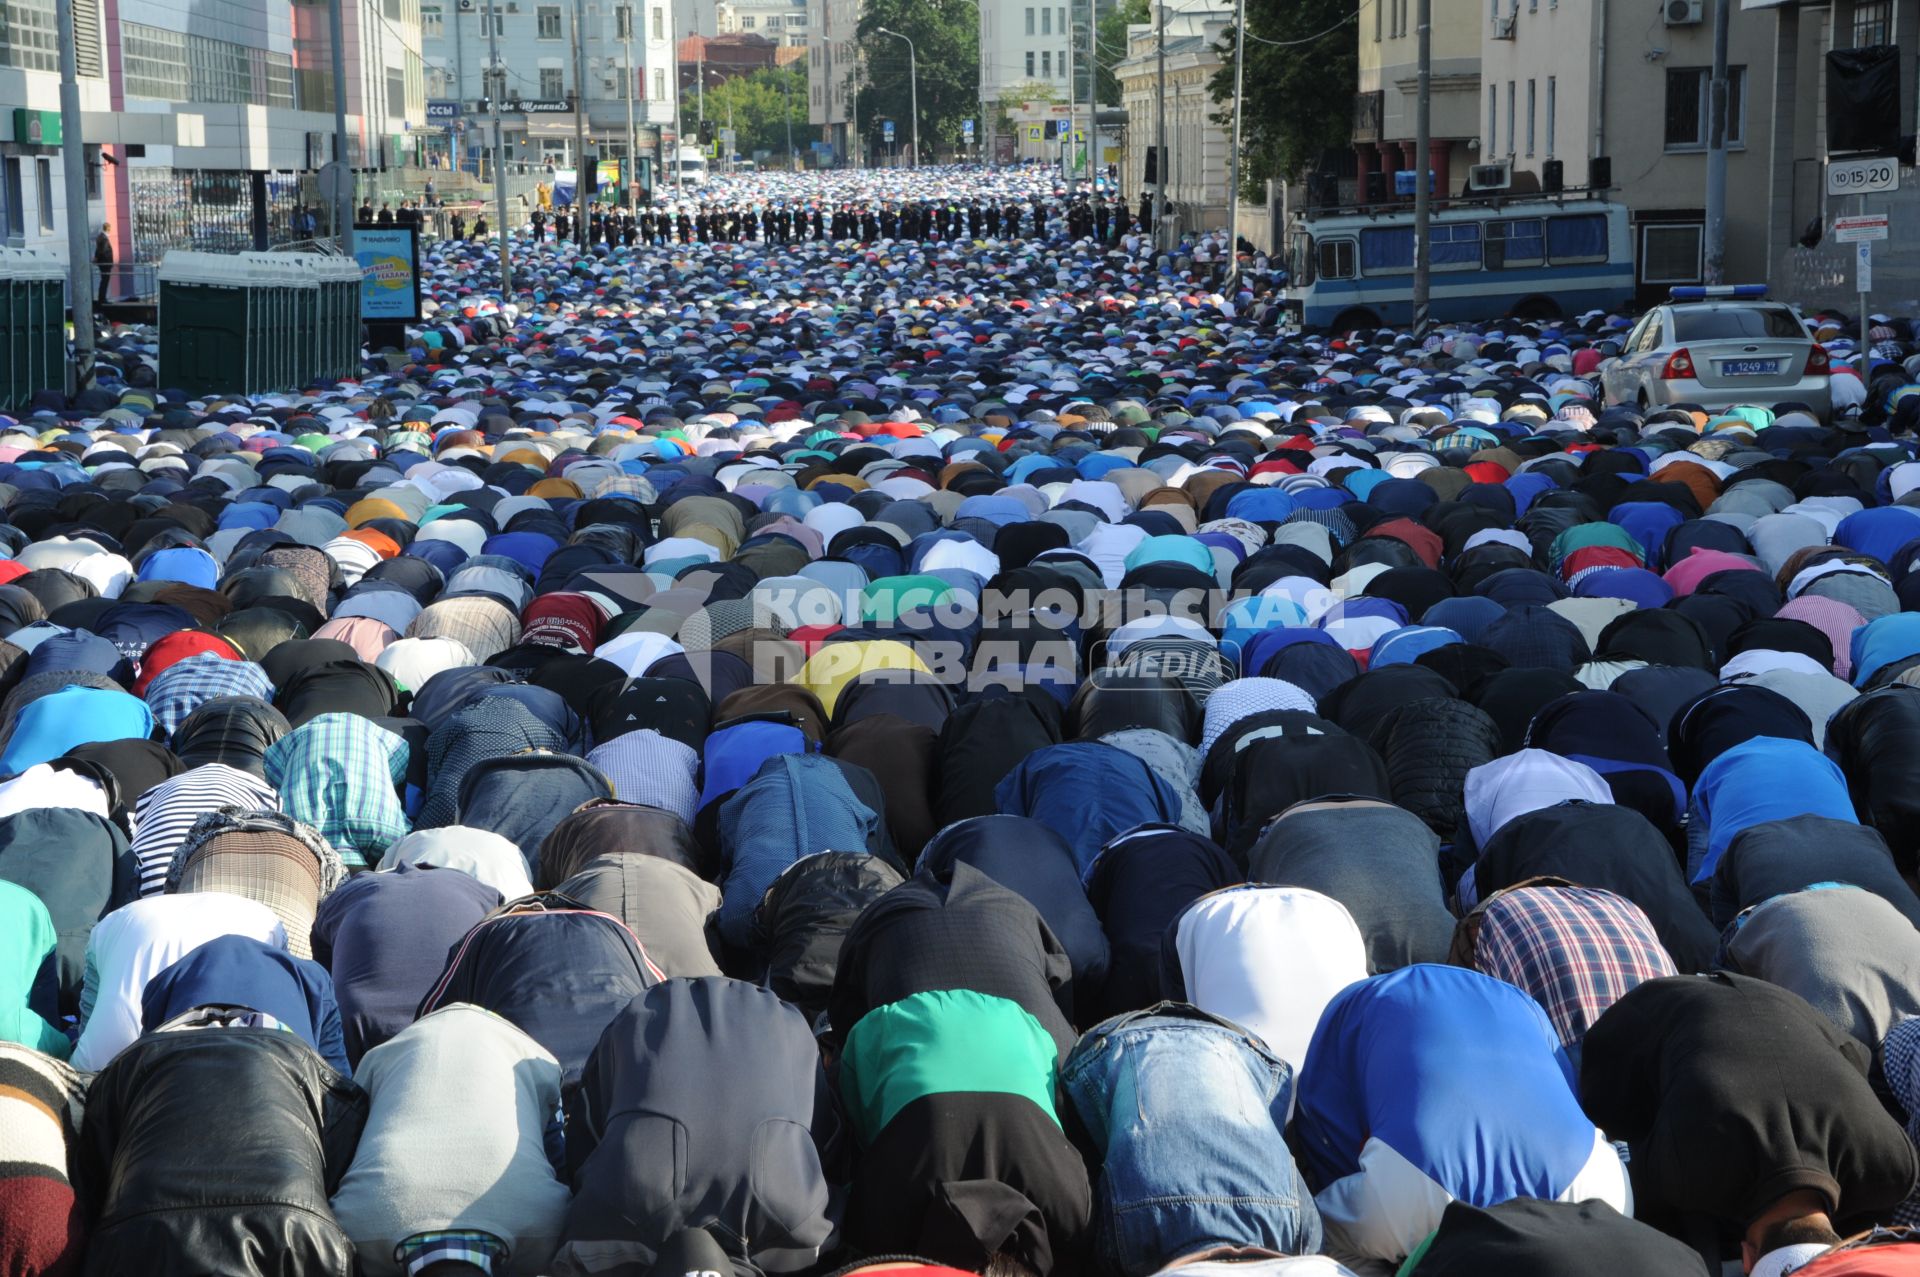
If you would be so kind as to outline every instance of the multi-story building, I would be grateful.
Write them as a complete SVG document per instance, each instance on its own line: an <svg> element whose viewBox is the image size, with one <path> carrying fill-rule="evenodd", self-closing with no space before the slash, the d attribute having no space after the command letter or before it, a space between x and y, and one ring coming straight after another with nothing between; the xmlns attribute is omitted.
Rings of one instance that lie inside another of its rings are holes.
<svg viewBox="0 0 1920 1277"><path fill-rule="evenodd" d="M491 96L488 72L490 48L497 48L499 62L492 80L500 98L502 132L510 165L572 167L582 111L589 152L607 160L627 155L630 95L636 154L643 167L656 159L673 123L676 88L673 51L678 31L696 6L672 0L420 0L431 98L459 145L451 148L457 166L479 173L490 161Z"/></svg>
<svg viewBox="0 0 1920 1277"><path fill-rule="evenodd" d="M782 47L805 46L807 42L808 15L805 0L720 0L714 7L717 34L757 34Z"/></svg>
<svg viewBox="0 0 1920 1277"><path fill-rule="evenodd" d="M1361 12L1358 48L1358 91L1354 105L1355 199L1366 199L1369 188L1392 194L1395 174L1416 169L1417 40L1412 17L1416 0L1377 0ZM1478 0L1431 0L1432 36L1430 151L1426 161L1437 190L1464 179L1465 166L1476 160L1482 29Z"/></svg>
<svg viewBox="0 0 1920 1277"><path fill-rule="evenodd" d="M296 238L304 229L295 211L313 195L311 174L334 156L332 48L324 4L282 0L124 0L108 5L82 0L75 4L90 230L111 222L119 262L151 261L170 247L241 249ZM11 107L0 124L0 242L65 247L64 174L59 146L58 57L53 0L12 0L0 29L0 101ZM416 0L362 0L344 15L349 161L362 170L416 163L427 112Z"/></svg>
<svg viewBox="0 0 1920 1277"><path fill-rule="evenodd" d="M806 0L807 25L808 121L818 133L818 141L832 148L833 162L858 162L856 93L859 81L857 30L861 9L860 0Z"/></svg>
<svg viewBox="0 0 1920 1277"><path fill-rule="evenodd" d="M1233 16L1232 9L1175 0L1167 5L1165 25L1165 144L1167 153L1166 194L1183 229L1221 227L1227 222L1229 131L1215 117L1218 110L1207 85L1223 62L1219 47ZM1128 122L1120 182L1123 191L1137 193L1147 189L1146 160L1158 137L1162 98L1160 68L1160 9L1154 6L1148 23L1129 26L1129 56L1114 68Z"/></svg>

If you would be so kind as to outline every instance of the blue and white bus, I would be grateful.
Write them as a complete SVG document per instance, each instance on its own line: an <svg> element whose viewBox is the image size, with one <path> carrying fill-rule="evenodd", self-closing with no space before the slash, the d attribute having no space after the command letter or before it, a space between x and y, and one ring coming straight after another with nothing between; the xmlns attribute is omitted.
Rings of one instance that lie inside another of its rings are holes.
<svg viewBox="0 0 1920 1277"><path fill-rule="evenodd" d="M1624 206L1590 198L1525 197L1435 208L1431 216L1430 316L1435 320L1547 319L1627 305L1636 292L1628 209ZM1412 209L1398 206L1390 211L1332 211L1300 217L1294 223L1288 257L1289 301L1304 327L1338 332L1412 323L1414 233Z"/></svg>

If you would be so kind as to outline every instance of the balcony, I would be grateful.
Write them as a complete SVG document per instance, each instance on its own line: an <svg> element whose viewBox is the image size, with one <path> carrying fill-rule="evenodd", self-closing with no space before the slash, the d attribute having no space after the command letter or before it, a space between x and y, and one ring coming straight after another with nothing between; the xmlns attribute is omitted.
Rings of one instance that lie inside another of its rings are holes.
<svg viewBox="0 0 1920 1277"><path fill-rule="evenodd" d="M1372 142L1380 139L1384 115L1383 91L1362 92L1355 95L1353 105L1352 140L1356 142Z"/></svg>

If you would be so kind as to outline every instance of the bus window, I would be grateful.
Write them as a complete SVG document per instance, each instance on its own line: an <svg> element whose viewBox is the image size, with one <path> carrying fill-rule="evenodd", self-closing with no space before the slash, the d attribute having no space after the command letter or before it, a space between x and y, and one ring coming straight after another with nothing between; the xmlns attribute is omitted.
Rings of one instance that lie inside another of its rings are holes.
<svg viewBox="0 0 1920 1277"><path fill-rule="evenodd" d="M1289 257L1287 265L1292 285L1302 287L1312 284L1314 280L1314 260L1312 236L1304 232L1297 232L1292 236Z"/></svg>
<svg viewBox="0 0 1920 1277"><path fill-rule="evenodd" d="M1414 233L1411 226L1399 227L1379 227L1363 229L1360 233L1360 261L1365 274L1369 276L1409 272L1413 269L1414 245Z"/></svg>
<svg viewBox="0 0 1920 1277"><path fill-rule="evenodd" d="M1481 236L1479 223L1433 224L1430 233L1432 268L1436 270L1478 270L1481 265Z"/></svg>
<svg viewBox="0 0 1920 1277"><path fill-rule="evenodd" d="M1324 239L1318 243L1318 276L1322 279L1351 279L1355 273L1355 245L1352 239Z"/></svg>
<svg viewBox="0 0 1920 1277"><path fill-rule="evenodd" d="M1486 241L1485 264L1488 269L1536 267L1544 264L1542 222L1538 219L1490 220L1486 225Z"/></svg>
<svg viewBox="0 0 1920 1277"><path fill-rule="evenodd" d="M1547 220L1546 245L1549 258L1556 264L1605 262L1608 257L1608 239L1606 218L1599 214L1554 217Z"/></svg>

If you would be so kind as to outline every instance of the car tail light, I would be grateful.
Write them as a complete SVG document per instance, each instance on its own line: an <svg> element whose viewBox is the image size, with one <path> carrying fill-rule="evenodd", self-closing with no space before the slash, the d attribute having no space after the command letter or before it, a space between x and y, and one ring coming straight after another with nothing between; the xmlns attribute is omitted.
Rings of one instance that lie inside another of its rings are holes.
<svg viewBox="0 0 1920 1277"><path fill-rule="evenodd" d="M1692 378L1696 373L1689 352L1683 347L1674 351L1666 362L1660 374L1662 379Z"/></svg>
<svg viewBox="0 0 1920 1277"><path fill-rule="evenodd" d="M1831 367L1828 353L1823 346L1816 343L1811 349L1807 360L1804 376L1821 376L1830 375Z"/></svg>

